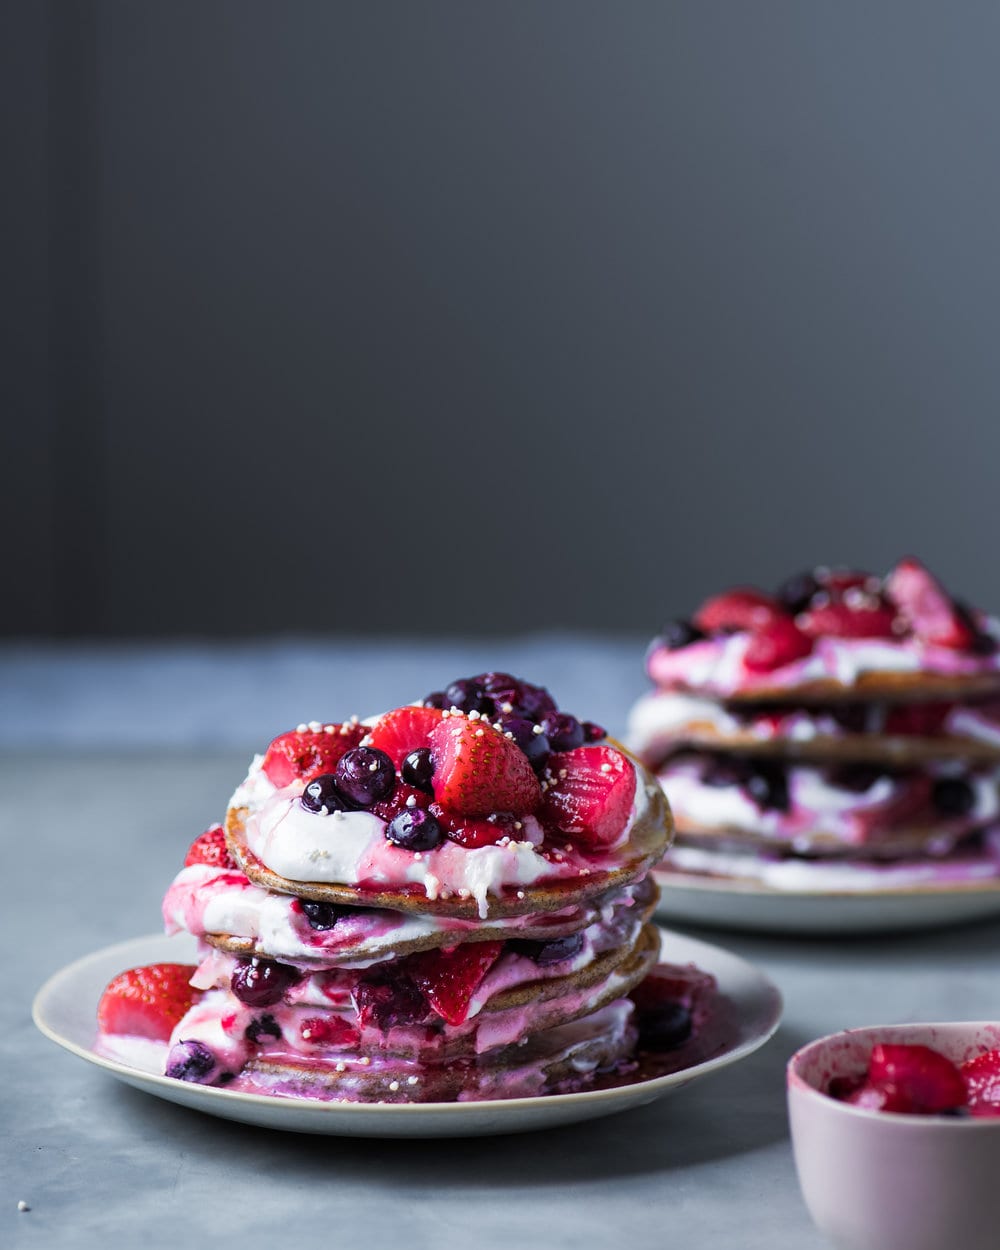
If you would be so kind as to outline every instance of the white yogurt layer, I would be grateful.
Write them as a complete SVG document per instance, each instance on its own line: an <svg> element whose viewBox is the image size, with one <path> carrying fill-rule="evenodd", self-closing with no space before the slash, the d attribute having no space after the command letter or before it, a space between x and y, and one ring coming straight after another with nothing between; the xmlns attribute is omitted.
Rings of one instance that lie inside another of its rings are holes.
<svg viewBox="0 0 1000 1250"><path fill-rule="evenodd" d="M522 816L518 840L503 839L499 844L468 849L448 840L431 851L413 852L396 846L385 838L386 823L368 811L313 813L300 805L301 780L277 791L260 768L261 757L255 758L248 776L233 796L231 807L246 807L245 834L248 847L267 868L291 881L362 886L370 890L420 885L428 899L475 898L481 919L488 915L488 898L518 887L585 877L594 872L613 869L620 862L614 853L628 842L634 824L646 816L651 798L637 774L634 800L628 822L616 843L597 855L568 842L559 851L540 851L543 833L534 817Z"/></svg>

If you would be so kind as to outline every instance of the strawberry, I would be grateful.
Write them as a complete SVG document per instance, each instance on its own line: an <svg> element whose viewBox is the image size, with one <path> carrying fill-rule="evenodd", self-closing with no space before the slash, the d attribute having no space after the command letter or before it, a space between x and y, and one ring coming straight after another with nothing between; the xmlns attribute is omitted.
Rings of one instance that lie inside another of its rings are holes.
<svg viewBox="0 0 1000 1250"><path fill-rule="evenodd" d="M408 808L421 808L425 809L431 804L432 796L425 792L401 782L397 785L392 795L373 804L370 810L377 816L388 823L397 815Z"/></svg>
<svg viewBox="0 0 1000 1250"><path fill-rule="evenodd" d="M893 609L865 596L864 604L853 605L848 599L834 599L827 603L810 609L796 618L796 624L802 632L811 638L826 636L841 638L898 638L898 632L895 626L898 618Z"/></svg>
<svg viewBox="0 0 1000 1250"><path fill-rule="evenodd" d="M972 649L978 634L968 615L955 604L942 586L917 559L910 557L900 561L886 578L886 594L896 605L901 615L919 639L930 644L961 650Z"/></svg>
<svg viewBox="0 0 1000 1250"><path fill-rule="evenodd" d="M504 836L517 840L516 818L511 812L492 812L488 817L475 819L447 811L439 804L432 803L430 810L445 830L448 839L468 849L497 844Z"/></svg>
<svg viewBox="0 0 1000 1250"><path fill-rule="evenodd" d="M585 746L550 756L545 775L548 782L539 816L544 826L568 835L582 846L597 849L615 843L626 828L636 792L636 774L632 763L619 751L607 746Z"/></svg>
<svg viewBox="0 0 1000 1250"><path fill-rule="evenodd" d="M937 736L943 732L944 723L953 705L946 703L919 703L888 708L884 724L884 732L889 735Z"/></svg>
<svg viewBox="0 0 1000 1250"><path fill-rule="evenodd" d="M882 1110L931 1114L966 1105L967 1101L966 1084L961 1072L943 1055L926 1045L876 1044L871 1053L868 1072L868 1083L884 1095Z"/></svg>
<svg viewBox="0 0 1000 1250"><path fill-rule="evenodd" d="M105 1033L138 1036L166 1041L199 994L189 983L196 970L196 966L173 963L161 963L130 969L116 976L104 990L98 1006L98 1021L100 1029Z"/></svg>
<svg viewBox="0 0 1000 1250"><path fill-rule="evenodd" d="M535 812L541 800L541 788L530 762L517 744L482 719L451 716L443 720L430 732L430 744L434 766L433 783L434 797L443 807L455 813L472 816L485 816L493 812L508 811L520 814Z"/></svg>
<svg viewBox="0 0 1000 1250"><path fill-rule="evenodd" d="M281 788L298 779L309 780L320 775L333 772L340 758L350 749L357 746L368 731L366 727L355 722L348 722L318 729L300 729L282 734L272 741L263 759L262 768L274 785Z"/></svg>
<svg viewBox="0 0 1000 1250"><path fill-rule="evenodd" d="M707 634L715 633L725 630L756 630L786 616L786 611L777 600L752 587L739 587L710 598L701 605L693 620L698 629Z"/></svg>
<svg viewBox="0 0 1000 1250"><path fill-rule="evenodd" d="M967 1088L969 1106L979 1114L1000 1115L1000 1049L993 1049L965 1062L960 1068Z"/></svg>
<svg viewBox="0 0 1000 1250"><path fill-rule="evenodd" d="M221 824L215 824L193 841L184 860L184 865L205 864L216 867L231 869L237 868L237 864L230 854L226 844L224 831Z"/></svg>
<svg viewBox="0 0 1000 1250"><path fill-rule="evenodd" d="M431 732L441 721L444 714L441 709L421 706L404 706L386 713L377 720L370 730L370 745L382 751L389 756L398 771L409 753L419 748L428 746Z"/></svg>
<svg viewBox="0 0 1000 1250"><path fill-rule="evenodd" d="M299 1032L303 1041L313 1045L333 1046L338 1048L355 1046L359 1040L359 1032L345 1020L332 1015L321 1017L311 1017L302 1021Z"/></svg>
<svg viewBox="0 0 1000 1250"><path fill-rule="evenodd" d="M433 950L412 956L407 963L408 974L420 989L435 1012L451 1025L461 1025L467 1018L471 997L499 956L503 946L503 942L480 942L464 944L454 948Z"/></svg>
<svg viewBox="0 0 1000 1250"><path fill-rule="evenodd" d="M840 568L826 569L819 573L817 580L822 588L832 594L841 595L847 590L867 588L868 584L877 584L877 578L873 578L871 574L860 571Z"/></svg>
<svg viewBox="0 0 1000 1250"><path fill-rule="evenodd" d="M800 630L791 619L778 617L752 636L744 654L744 664L749 672L770 672L809 654L812 649L812 640Z"/></svg>

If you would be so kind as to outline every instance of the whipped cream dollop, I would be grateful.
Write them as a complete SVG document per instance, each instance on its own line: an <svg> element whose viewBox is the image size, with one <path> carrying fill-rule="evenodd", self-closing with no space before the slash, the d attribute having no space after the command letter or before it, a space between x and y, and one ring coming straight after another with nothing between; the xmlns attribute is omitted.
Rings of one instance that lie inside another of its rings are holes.
<svg viewBox="0 0 1000 1250"><path fill-rule="evenodd" d="M397 846L385 837L386 823L369 811L317 813L305 809L299 801L304 786L300 780L277 790L261 767L262 757L254 758L249 774L231 798L231 808L246 808L245 835L248 848L269 870L296 882L359 886L371 890L420 886L428 899L475 898L481 919L489 914L489 897L525 886L583 878L615 867L619 861L615 852L627 843L633 826L647 814L652 795L637 774L633 804L626 826L614 844L600 852L587 851L568 840L555 850L542 849L543 831L533 816L521 816L517 840L505 838L495 845L467 848L448 840L433 850L413 852Z"/></svg>

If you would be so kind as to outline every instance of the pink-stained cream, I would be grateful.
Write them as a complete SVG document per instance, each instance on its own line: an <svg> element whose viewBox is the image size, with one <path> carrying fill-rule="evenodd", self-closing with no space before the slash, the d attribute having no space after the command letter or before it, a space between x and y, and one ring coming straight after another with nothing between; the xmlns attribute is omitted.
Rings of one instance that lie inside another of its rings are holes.
<svg viewBox="0 0 1000 1250"><path fill-rule="evenodd" d="M865 673L924 673L957 677L1000 672L1000 650L985 656L924 643L911 636L897 640L820 637L809 655L767 672L753 672L745 666L745 655L753 636L747 631L705 639L680 648L655 647L648 656L647 667L652 681L662 689L692 690L723 698L764 689L791 689L811 682L829 680L850 687ZM1000 625L991 619L984 624L991 636L1000 639Z"/></svg>
<svg viewBox="0 0 1000 1250"><path fill-rule="evenodd" d="M891 837L900 829L934 828L934 837L928 841L928 851L942 853L973 831L1000 817L1000 769L969 770L952 762L934 762L918 772L878 775L867 789L858 792L833 784L826 769L806 764L790 764L785 767L789 804L787 811L761 806L741 784L713 786L702 780L702 759L682 754L664 766L658 775L680 828L739 831L806 851L813 849L818 834L845 845L869 846ZM930 799L933 779L960 776L972 789L974 800L971 809L962 816L947 816L935 810Z"/></svg>
<svg viewBox="0 0 1000 1250"><path fill-rule="evenodd" d="M634 823L644 817L651 796L636 773L635 795L629 818L616 842L595 854L569 842L554 851L542 850L543 830L533 817L524 815L516 839L502 839L498 844L468 849L448 840L432 850L417 853L396 846L385 837L386 823L368 811L313 813L298 802L305 784L299 779L283 789L275 789L255 757L248 776L231 799L231 807L246 807L245 834L248 847L268 869L293 881L355 885L374 890L420 885L429 900L452 897L476 899L481 919L488 915L490 897L521 887L580 878L619 866L615 852L627 843Z"/></svg>

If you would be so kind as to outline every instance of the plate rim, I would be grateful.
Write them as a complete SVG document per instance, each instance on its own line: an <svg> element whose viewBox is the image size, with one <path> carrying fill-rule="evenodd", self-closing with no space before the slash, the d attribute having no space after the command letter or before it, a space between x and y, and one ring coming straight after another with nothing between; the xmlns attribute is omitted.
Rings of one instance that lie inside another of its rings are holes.
<svg viewBox="0 0 1000 1250"><path fill-rule="evenodd" d="M779 1029L784 1015L783 995L771 978L756 965L722 946L658 925L662 944L668 937L692 948L706 949L731 961L744 974L753 977L763 1017L761 1030L726 1051L680 1071L628 1084L600 1089L508 1099L398 1103L331 1101L251 1093L210 1086L193 1086L199 1097L225 1105L257 1106L267 1110L288 1109L314 1117L333 1116L349 1118L377 1116L385 1120L431 1117L460 1119L486 1109L499 1116L510 1117L555 1106L603 1105L629 1101L629 1095L650 1094L650 1098L740 1061L768 1043ZM176 1091L177 1080L135 1068L85 1047L53 1026L45 1014L51 999L89 965L119 953L124 956L141 943L175 941L164 934L147 934L95 950L59 968L46 979L33 996L31 1014L36 1028L49 1040L78 1057L137 1087L151 1085L154 1096L158 1090Z"/></svg>
<svg viewBox="0 0 1000 1250"><path fill-rule="evenodd" d="M1000 878L991 881L975 882L956 882L949 885L919 885L872 889L834 889L810 888L783 889L746 878L721 877L658 866L654 870L656 883L663 888L675 888L697 892L717 892L727 894L743 894L785 898L858 899L921 898L961 898L1000 895Z"/></svg>

